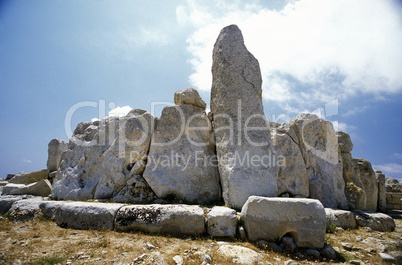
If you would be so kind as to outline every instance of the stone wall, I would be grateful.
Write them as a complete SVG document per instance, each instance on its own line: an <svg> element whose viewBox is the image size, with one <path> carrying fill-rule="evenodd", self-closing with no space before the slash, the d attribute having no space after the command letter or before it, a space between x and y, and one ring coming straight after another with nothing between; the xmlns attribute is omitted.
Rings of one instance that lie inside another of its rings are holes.
<svg viewBox="0 0 402 265"><path fill-rule="evenodd" d="M402 193L391 192L387 192L386 195L386 208L390 210L402 210Z"/></svg>

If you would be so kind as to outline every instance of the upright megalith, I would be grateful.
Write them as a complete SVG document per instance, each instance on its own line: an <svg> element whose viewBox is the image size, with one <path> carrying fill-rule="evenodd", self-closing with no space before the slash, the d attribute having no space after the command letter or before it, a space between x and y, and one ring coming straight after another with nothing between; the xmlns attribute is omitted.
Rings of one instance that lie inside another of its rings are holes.
<svg viewBox="0 0 402 265"><path fill-rule="evenodd" d="M309 183L310 197L316 199L320 200L325 207L347 209L348 203L345 194L345 184L342 173L342 158L338 151L338 138L331 122L320 119L318 116L311 114L301 114L290 121L290 126L294 131L297 137L296 141L298 142L301 151L304 159L309 179Z"/></svg>
<svg viewBox="0 0 402 265"><path fill-rule="evenodd" d="M61 140L57 139L53 139L49 142L48 147L48 153L47 168L49 173L53 172L57 170L61 161L62 155L64 152L68 150L68 142Z"/></svg>
<svg viewBox="0 0 402 265"><path fill-rule="evenodd" d="M258 60L246 49L241 31L236 25L230 25L221 30L213 49L211 108L213 119L213 124L216 140L216 146L223 196L226 205L240 210L250 195L271 196L277 196L277 179L278 171L277 162L271 144L269 123L264 115L262 103L262 79Z"/></svg>
<svg viewBox="0 0 402 265"><path fill-rule="evenodd" d="M175 92L175 102L178 106L170 106L163 109L161 117L156 121L156 128L152 137L146 170L143 175L149 185L159 198L175 201L183 201L191 203L209 203L216 202L221 200L221 191L219 181L219 176L216 159L215 148L211 123L205 112L206 105L195 89L191 88Z"/></svg>

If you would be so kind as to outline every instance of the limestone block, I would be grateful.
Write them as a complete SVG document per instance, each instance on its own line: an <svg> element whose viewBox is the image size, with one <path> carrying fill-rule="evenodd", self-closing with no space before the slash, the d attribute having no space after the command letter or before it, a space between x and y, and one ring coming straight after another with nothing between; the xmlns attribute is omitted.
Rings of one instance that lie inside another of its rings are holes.
<svg viewBox="0 0 402 265"><path fill-rule="evenodd" d="M384 174L380 171L375 171L378 188L378 193L377 210L380 212L386 212L386 195L385 178L385 174Z"/></svg>
<svg viewBox="0 0 402 265"><path fill-rule="evenodd" d="M228 207L215 206L211 210L207 215L207 231L210 236L215 237L234 237L236 234L237 217L237 213L234 209L226 208Z"/></svg>
<svg viewBox="0 0 402 265"><path fill-rule="evenodd" d="M357 224L362 227L369 227L374 230L379 231L392 231L394 230L396 226L394 220L389 216L383 213L378 213L370 211L356 210L354 212Z"/></svg>
<svg viewBox="0 0 402 265"><path fill-rule="evenodd" d="M258 61L247 49L240 29L235 25L231 25L222 29L216 41L213 51L211 102L211 109L213 120L213 125L216 138L216 145L223 196L226 206L239 210L251 195L270 196L277 196L277 183L278 167L276 161L276 157L272 146L270 134L270 125L265 116L262 104L262 82L261 73Z"/></svg>
<svg viewBox="0 0 402 265"><path fill-rule="evenodd" d="M179 106L165 107L162 112L161 118L157 120L157 126L152 138L147 164L143 177L159 198L175 202L183 201L189 203L211 203L221 200L221 193L219 181L219 174L216 159L214 142L211 123L203 109L189 104L183 104Z"/></svg>
<svg viewBox="0 0 402 265"><path fill-rule="evenodd" d="M121 192L121 190L127 187L127 181L136 175L142 175L144 169L152 133L154 127L155 117L143 110L131 110L125 117L108 117L101 120L90 122L85 122L78 124L69 143L69 150L64 153L53 184L52 195L54 198L68 200L110 199ZM148 186L145 194L141 194L145 187L141 187L137 191L135 186L131 186L132 194L145 197L152 192Z"/></svg>
<svg viewBox="0 0 402 265"><path fill-rule="evenodd" d="M199 206L183 205L178 204L174 205L169 205L151 204L149 205L131 205L122 207L116 214L115 223L115 229L118 231L141 231L151 233L164 233L178 236L189 235L199 235L205 232L204 210Z"/></svg>
<svg viewBox="0 0 402 265"><path fill-rule="evenodd" d="M6 185L7 189L7 193L11 195L25 195L23 194L37 196L46 197L50 195L52 186L51 185L48 179L44 179L40 180L40 181L26 185L22 184L7 184L11 186L12 186L12 190L8 191L9 186L8 188Z"/></svg>
<svg viewBox="0 0 402 265"><path fill-rule="evenodd" d="M40 216L41 212L39 207L40 203L44 200L42 197L34 197L27 199L21 200L14 202L12 206L8 212L7 211L7 216L14 222L25 222L31 220L36 219Z"/></svg>
<svg viewBox="0 0 402 265"><path fill-rule="evenodd" d="M342 161L340 153L338 151L338 140L335 131L331 122L320 119L316 115L310 114L301 114L290 121L290 126L294 131L297 137L296 140L298 143L306 164L307 171L309 178L309 185L310 197L316 199L320 200L325 207L347 209L348 205L345 195L345 184L342 172Z"/></svg>
<svg viewBox="0 0 402 265"><path fill-rule="evenodd" d="M377 211L378 193L378 186L376 178L376 175L372 167L370 162L365 159L357 158L358 159L353 159L357 165L359 170L361 183L362 183L362 187L366 194L366 197L365 208L362 210Z"/></svg>
<svg viewBox="0 0 402 265"><path fill-rule="evenodd" d="M338 141L339 151L342 153L350 153L353 149L353 144L351 140L350 135L342 131L337 131L336 134Z"/></svg>
<svg viewBox="0 0 402 265"><path fill-rule="evenodd" d="M61 161L63 153L68 150L68 142L58 139L53 139L49 142L48 147L48 152L47 169L49 173L52 172L57 171L59 165Z"/></svg>
<svg viewBox="0 0 402 265"><path fill-rule="evenodd" d="M62 227L66 227L76 229L82 229L87 230L91 229L98 230L104 230L113 229L114 218L117 212L124 204L110 203L101 203L79 202L67 202L62 204L61 204L56 207L55 214L55 220L58 225Z"/></svg>
<svg viewBox="0 0 402 265"><path fill-rule="evenodd" d="M176 91L174 95L174 103L177 105L187 104L195 106L200 108L204 110L206 109L206 104L202 99L198 93L194 88L187 88L187 89Z"/></svg>
<svg viewBox="0 0 402 265"><path fill-rule="evenodd" d="M45 168L44 170L41 170L28 173L20 173L16 175L11 179L10 178L9 183L18 184L29 184L37 182L43 179L47 179L48 177L48 172Z"/></svg>
<svg viewBox="0 0 402 265"><path fill-rule="evenodd" d="M252 241L264 240L269 241L274 241L280 239L287 234L292 236L297 246L301 247L322 248L324 245L326 229L326 215L323 205L318 200L310 199L282 198L271 198L255 196L250 196L246 203L242 209L241 214L248 237Z"/></svg>
<svg viewBox="0 0 402 265"><path fill-rule="evenodd" d="M353 213L349 211L343 210L333 209L329 208L325 208L327 224L327 230L330 225L335 225L336 227L340 227L344 229L356 229L357 225L355 217Z"/></svg>
<svg viewBox="0 0 402 265"><path fill-rule="evenodd" d="M218 249L219 254L226 257L232 259L233 264L257 264L258 260L262 259L262 255L252 249L241 246L226 244L222 244Z"/></svg>
<svg viewBox="0 0 402 265"><path fill-rule="evenodd" d="M11 195L4 195L0 196L0 215L6 214L9 211L12 206L14 202L26 199L33 198L33 196L29 195L17 195L19 196Z"/></svg>

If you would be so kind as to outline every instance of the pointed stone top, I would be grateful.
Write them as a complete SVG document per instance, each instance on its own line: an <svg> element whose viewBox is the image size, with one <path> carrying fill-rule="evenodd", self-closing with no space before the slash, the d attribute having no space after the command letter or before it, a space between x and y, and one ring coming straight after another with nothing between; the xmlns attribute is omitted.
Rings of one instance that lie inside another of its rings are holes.
<svg viewBox="0 0 402 265"><path fill-rule="evenodd" d="M232 24L222 29L218 37L217 42L222 42L233 43L237 42L244 43L244 41L243 36L241 31L237 25Z"/></svg>

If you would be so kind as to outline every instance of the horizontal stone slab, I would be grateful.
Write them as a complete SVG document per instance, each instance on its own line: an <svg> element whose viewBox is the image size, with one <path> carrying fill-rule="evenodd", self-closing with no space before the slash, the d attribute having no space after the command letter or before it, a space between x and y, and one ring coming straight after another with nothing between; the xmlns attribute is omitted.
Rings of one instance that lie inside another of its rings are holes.
<svg viewBox="0 0 402 265"><path fill-rule="evenodd" d="M285 198L273 198L254 196L250 196L241 211L241 215L248 237L252 241L264 240L273 241L280 239L286 235L291 235L297 246L301 247L322 248L324 245L326 229L326 216L324 208L320 201L313 199Z"/></svg>
<svg viewBox="0 0 402 265"><path fill-rule="evenodd" d="M331 225L335 225L336 227L340 227L344 229L356 229L357 225L355 217L353 213L349 211L343 210L333 209L329 208L325 208L327 224L327 230Z"/></svg>
<svg viewBox="0 0 402 265"><path fill-rule="evenodd" d="M205 221L204 212L201 207L192 205L171 205L151 204L149 205L131 205L120 208L116 215L115 222L115 230L120 231L141 231L151 233L164 233L177 236L190 235L199 235L205 232Z"/></svg>
<svg viewBox="0 0 402 265"><path fill-rule="evenodd" d="M53 205L53 207L56 207L55 212L55 221L59 226L77 229L85 229L104 230L113 229L114 219L116 212L125 204L107 203L83 202L68 202L58 205Z"/></svg>
<svg viewBox="0 0 402 265"><path fill-rule="evenodd" d="M392 231L394 230L396 226L394 221L393 218L388 215L381 213L374 212L370 211L356 210L354 212L358 226L365 227L369 227L374 230L379 231Z"/></svg>

